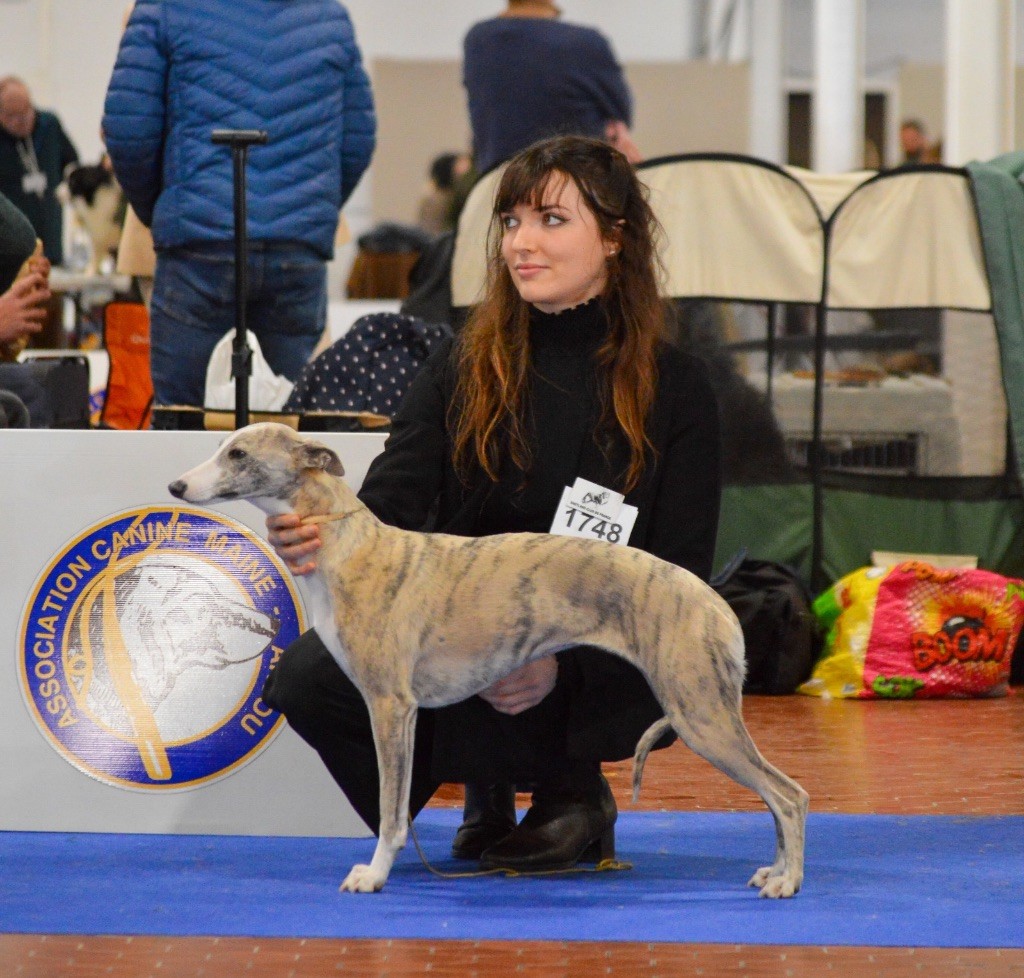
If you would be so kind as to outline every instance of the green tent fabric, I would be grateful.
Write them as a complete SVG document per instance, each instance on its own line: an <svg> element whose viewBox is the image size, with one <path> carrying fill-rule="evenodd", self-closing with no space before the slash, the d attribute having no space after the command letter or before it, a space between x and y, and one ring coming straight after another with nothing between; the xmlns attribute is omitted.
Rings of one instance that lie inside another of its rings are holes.
<svg viewBox="0 0 1024 978"><path fill-rule="evenodd" d="M1024 501L1019 497L1005 498L993 493L990 498L923 498L860 488L825 487L823 570L826 581L833 581L871 562L872 551L919 553L966 554L978 556L980 567L1013 577L1024 577ZM754 557L779 561L796 569L805 580L811 580L811 485L803 483L785 485L735 486L725 488L715 565L718 570L742 547Z"/></svg>
<svg viewBox="0 0 1024 978"><path fill-rule="evenodd" d="M1012 153L984 162L970 162L966 168L975 200L999 346L1004 389L1010 421L1011 437L1017 476L1024 481L1024 184L1020 181L1024 171L1024 153Z"/></svg>

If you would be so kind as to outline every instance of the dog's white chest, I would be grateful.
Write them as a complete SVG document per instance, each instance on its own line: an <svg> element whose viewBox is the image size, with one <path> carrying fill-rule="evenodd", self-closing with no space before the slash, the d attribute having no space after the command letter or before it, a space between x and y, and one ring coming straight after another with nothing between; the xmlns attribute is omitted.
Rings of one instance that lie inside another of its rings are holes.
<svg viewBox="0 0 1024 978"><path fill-rule="evenodd" d="M328 590L321 577L316 573L297 578L310 626L314 628L324 645L345 673L349 675L348 660L346 652L340 641L334 612Z"/></svg>

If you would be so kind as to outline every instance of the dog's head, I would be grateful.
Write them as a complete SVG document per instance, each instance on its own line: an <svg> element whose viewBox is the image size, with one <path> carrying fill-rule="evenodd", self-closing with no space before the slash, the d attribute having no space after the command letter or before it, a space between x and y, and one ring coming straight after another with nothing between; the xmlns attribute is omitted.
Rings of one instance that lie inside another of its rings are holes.
<svg viewBox="0 0 1024 978"><path fill-rule="evenodd" d="M284 424L265 422L250 425L238 430L224 442L212 458L186 473L168 486L170 494L187 502L203 505L234 499L288 502L298 489L304 472L313 468L338 477L345 475L342 463L335 452L323 444L303 436Z"/></svg>
<svg viewBox="0 0 1024 978"><path fill-rule="evenodd" d="M115 179L113 173L107 168L100 164L83 165L77 164L69 164L64 173L64 180L58 189L58 196L67 204L77 199L92 207L98 191L104 187L115 187Z"/></svg>

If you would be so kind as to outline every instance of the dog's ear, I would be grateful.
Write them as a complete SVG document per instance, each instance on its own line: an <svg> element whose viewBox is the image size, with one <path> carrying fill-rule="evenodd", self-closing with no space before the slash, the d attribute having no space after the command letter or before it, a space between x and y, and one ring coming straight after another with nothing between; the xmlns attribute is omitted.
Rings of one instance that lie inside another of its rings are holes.
<svg viewBox="0 0 1024 978"><path fill-rule="evenodd" d="M344 468L338 456L333 450L318 442L304 442L300 449L300 458L304 467L321 469L329 474L340 477L344 475Z"/></svg>

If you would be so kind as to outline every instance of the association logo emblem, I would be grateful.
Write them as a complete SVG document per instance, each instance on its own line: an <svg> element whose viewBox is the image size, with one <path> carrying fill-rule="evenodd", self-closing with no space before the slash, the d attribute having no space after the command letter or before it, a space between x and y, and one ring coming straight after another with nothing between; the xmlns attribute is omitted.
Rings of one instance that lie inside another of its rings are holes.
<svg viewBox="0 0 1024 978"><path fill-rule="evenodd" d="M260 699L263 683L284 648L306 628L291 577L269 547L244 525L214 512L177 507L128 510L93 526L61 550L41 574L25 607L20 630L19 669L23 695L35 720L54 748L75 767L103 782L122 787L164 791L194 787L221 778L252 759L269 744L283 720Z"/></svg>

